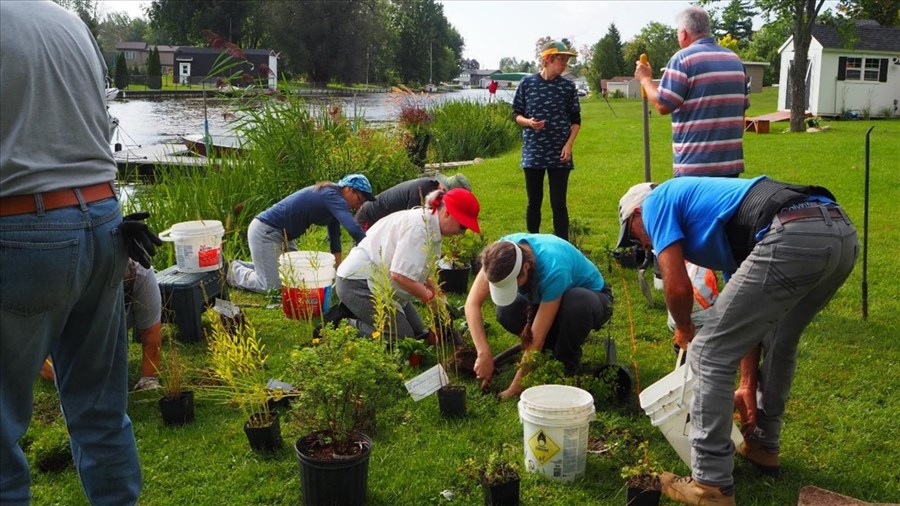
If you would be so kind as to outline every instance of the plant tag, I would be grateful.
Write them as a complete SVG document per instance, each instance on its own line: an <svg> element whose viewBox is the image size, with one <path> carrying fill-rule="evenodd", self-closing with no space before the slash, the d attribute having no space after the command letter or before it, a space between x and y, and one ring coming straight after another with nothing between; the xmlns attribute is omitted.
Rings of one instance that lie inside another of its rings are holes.
<svg viewBox="0 0 900 506"><path fill-rule="evenodd" d="M412 399L417 402L439 390L444 385L449 384L449 379L441 364L437 364L421 374L411 379L404 384Z"/></svg>
<svg viewBox="0 0 900 506"><path fill-rule="evenodd" d="M265 387L270 390L281 390L285 392L292 392L294 389L293 385L279 380L273 379L269 379Z"/></svg>
<svg viewBox="0 0 900 506"><path fill-rule="evenodd" d="M216 298L215 303L213 308L215 311L228 318L235 318L241 312L239 307L235 304L229 301L218 298Z"/></svg>

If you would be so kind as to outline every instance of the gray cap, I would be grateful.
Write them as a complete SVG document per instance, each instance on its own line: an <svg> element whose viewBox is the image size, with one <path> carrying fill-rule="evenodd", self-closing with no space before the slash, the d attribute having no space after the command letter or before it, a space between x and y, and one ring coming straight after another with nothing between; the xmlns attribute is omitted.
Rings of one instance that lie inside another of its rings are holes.
<svg viewBox="0 0 900 506"><path fill-rule="evenodd" d="M452 176L448 177L441 173L437 173L434 177L447 191L457 188L462 188L471 191L471 186L469 180L461 173L457 173Z"/></svg>

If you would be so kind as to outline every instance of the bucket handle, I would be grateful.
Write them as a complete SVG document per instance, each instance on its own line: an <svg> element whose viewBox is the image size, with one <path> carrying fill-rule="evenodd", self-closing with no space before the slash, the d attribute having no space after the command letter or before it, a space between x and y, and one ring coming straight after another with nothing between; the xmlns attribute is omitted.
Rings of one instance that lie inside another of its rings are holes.
<svg viewBox="0 0 900 506"><path fill-rule="evenodd" d="M685 364L684 370L684 374L683 379L681 385L681 392L679 400L677 404L678 408L682 408L684 403L685 388L687 380L689 369L689 365ZM680 348L676 359L675 370L677 370L682 361L686 350Z"/></svg>
<svg viewBox="0 0 900 506"><path fill-rule="evenodd" d="M171 239L171 234L172 230L173 229L169 228L157 234L160 240L169 242L173 242L176 240L172 238Z"/></svg>

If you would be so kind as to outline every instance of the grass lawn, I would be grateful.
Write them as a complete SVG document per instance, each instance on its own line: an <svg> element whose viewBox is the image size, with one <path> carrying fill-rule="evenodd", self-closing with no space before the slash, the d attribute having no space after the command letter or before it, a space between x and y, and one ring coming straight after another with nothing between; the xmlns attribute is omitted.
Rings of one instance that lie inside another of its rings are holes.
<svg viewBox="0 0 900 506"><path fill-rule="evenodd" d="M764 478L744 462L735 462L736 497L740 505L792 505L803 485L814 485L872 502L900 502L900 370L900 291L898 287L900 228L897 222L899 121L825 121L832 130L817 134L782 134L788 123L772 123L772 134L745 134L746 178L763 174L791 182L821 184L833 191L863 235L864 140L866 130L873 125L868 269L869 321L861 319L862 260L830 305L814 320L801 340L797 376L784 420L781 479ZM615 116L601 99L583 101L583 126L574 150L576 166L569 183L569 216L589 230L583 243L615 291L616 305L610 332L618 346L620 363L635 364L639 387L644 388L668 372L675 362L661 292L655 292L656 307L648 307L637 286L635 270L620 270L604 253L618 235L616 211L619 198L629 186L643 180L642 130L639 101L611 100ZM300 433L289 423L281 423L286 447L274 456L258 456L250 450L242 430L243 418L238 410L221 405L198 402L196 422L182 428L164 427L155 405L160 393L132 393L128 409L134 424L145 479L141 505L298 505L301 495L298 465L291 446ZM482 457L501 441L523 448L522 433L515 402L499 402L480 393L473 380L468 385L468 417L454 422L440 417L434 396L417 403L406 397L387 413L378 413L369 476L369 505L482 504L481 489L460 471L468 457ZM610 441L610 452L588 456L586 476L573 484L560 484L526 474L521 489L523 505L625 504L621 466L635 463L627 450L646 438L650 443L650 456L660 469L684 474L690 472L637 405L635 395L628 406L602 406L590 434ZM518 150L464 169L482 205L482 230L489 239L524 229L525 195ZM271 376L280 377L292 348L309 344L312 324L285 319L280 309L266 309L264 297L233 291L232 299L242 304L269 351ZM33 472L34 504L86 505L72 467L58 473ZM650 118L652 170L656 182L671 177L670 119L655 114ZM37 382L35 419L26 439L39 442L50 424L60 424L53 386ZM753 95L750 116L775 111L776 89ZM591 338L585 350L586 357L602 361L604 329ZM501 334L495 322L490 332L495 353L514 343L515 336ZM184 348L195 365L202 366L206 347L199 343ZM130 360L131 384L137 379L140 348L132 343ZM493 387L503 388L513 372L508 366ZM551 231L549 203L546 198L543 231ZM439 495L449 488L457 496L449 503Z"/></svg>

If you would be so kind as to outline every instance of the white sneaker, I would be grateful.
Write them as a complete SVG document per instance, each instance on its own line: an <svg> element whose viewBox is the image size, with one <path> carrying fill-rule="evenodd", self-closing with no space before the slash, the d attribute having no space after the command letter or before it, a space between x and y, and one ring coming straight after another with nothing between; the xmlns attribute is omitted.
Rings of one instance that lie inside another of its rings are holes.
<svg viewBox="0 0 900 506"><path fill-rule="evenodd" d="M135 391L150 390L162 388L158 378L154 377L141 377L138 382L134 385L133 390Z"/></svg>

